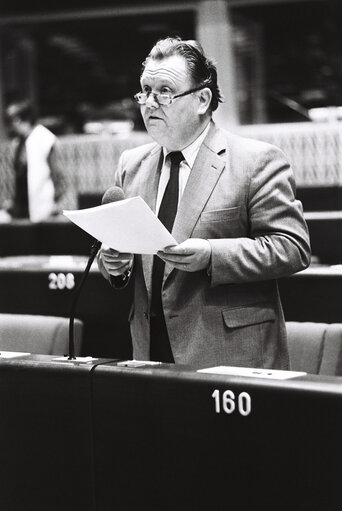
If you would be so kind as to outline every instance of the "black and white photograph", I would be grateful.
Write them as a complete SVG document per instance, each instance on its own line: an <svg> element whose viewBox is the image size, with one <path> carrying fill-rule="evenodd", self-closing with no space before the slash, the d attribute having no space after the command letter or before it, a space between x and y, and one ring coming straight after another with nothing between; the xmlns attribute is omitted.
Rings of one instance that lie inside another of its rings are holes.
<svg viewBox="0 0 342 511"><path fill-rule="evenodd" d="M0 439L0 511L290 511L342 511L342 0L41 0L2 0L0 4Z"/></svg>

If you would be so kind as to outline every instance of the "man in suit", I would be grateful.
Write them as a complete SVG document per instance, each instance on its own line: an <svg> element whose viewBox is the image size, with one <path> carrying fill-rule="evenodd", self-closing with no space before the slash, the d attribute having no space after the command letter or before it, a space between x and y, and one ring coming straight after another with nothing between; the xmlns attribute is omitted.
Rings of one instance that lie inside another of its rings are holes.
<svg viewBox="0 0 342 511"><path fill-rule="evenodd" d="M10 104L7 108L6 113L9 130L14 137L15 148L13 164L15 177L14 196L12 203L8 209L11 218L28 218L34 222L39 222L57 214L56 193L52 172L51 157L57 138L50 130L38 123L33 105L28 101L20 101Z"/></svg>
<svg viewBox="0 0 342 511"><path fill-rule="evenodd" d="M204 366L219 365L289 369L289 363L284 319L276 280L308 267L310 259L309 237L300 202L295 197L293 174L287 160L279 149L268 144L234 135L216 127L212 120L212 113L222 100L218 85L215 66L195 41L183 41L178 38L166 38L155 45L144 63L141 78L141 92L136 95L147 131L156 142L126 151L121 156L114 183L123 188L126 197L141 196L172 233L179 245L164 248L157 256L124 254L103 246L97 261L103 274L116 287L124 286L130 279L134 279L134 298L130 318L134 358L138 360L155 360ZM175 218L168 218L173 209Z"/></svg>

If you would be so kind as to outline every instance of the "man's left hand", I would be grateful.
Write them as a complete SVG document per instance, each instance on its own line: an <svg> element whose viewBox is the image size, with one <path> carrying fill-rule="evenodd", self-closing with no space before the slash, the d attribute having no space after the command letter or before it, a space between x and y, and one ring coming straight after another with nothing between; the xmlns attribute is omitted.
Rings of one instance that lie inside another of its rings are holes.
<svg viewBox="0 0 342 511"><path fill-rule="evenodd" d="M179 245L167 247L162 251L158 251L158 255L161 259L175 267L175 268L183 271L194 272L208 268L211 260L211 245L207 240L198 238L190 238Z"/></svg>

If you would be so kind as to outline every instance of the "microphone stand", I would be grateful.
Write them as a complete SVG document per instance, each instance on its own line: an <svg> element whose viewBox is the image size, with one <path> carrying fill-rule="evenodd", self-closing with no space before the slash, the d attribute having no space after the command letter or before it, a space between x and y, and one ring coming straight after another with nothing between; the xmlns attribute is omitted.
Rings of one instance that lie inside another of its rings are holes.
<svg viewBox="0 0 342 511"><path fill-rule="evenodd" d="M76 360L75 352L74 337L74 322L76 307L80 293L82 289L96 255L100 248L102 243L96 239L91 247L90 255L85 269L78 287L76 290L75 296L72 304L69 321L69 349L68 360Z"/></svg>

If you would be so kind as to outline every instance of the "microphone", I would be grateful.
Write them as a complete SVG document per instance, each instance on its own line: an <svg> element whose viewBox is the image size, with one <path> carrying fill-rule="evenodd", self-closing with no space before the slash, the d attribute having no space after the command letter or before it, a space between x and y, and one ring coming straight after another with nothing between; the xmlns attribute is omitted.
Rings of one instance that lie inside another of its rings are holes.
<svg viewBox="0 0 342 511"><path fill-rule="evenodd" d="M107 189L102 198L102 205L122 200L125 198L123 189L117 186L113 186L108 189Z"/></svg>
<svg viewBox="0 0 342 511"><path fill-rule="evenodd" d="M108 189L104 193L102 198L101 205L103 205L114 202L119 201L124 199L124 193L123 189L117 186L113 186ZM100 248L102 243L98 240L94 240L92 247L91 245L90 257L94 257L93 258L90 265L90 267L97 253Z"/></svg>
<svg viewBox="0 0 342 511"><path fill-rule="evenodd" d="M94 240L90 250L90 255L85 269L78 287L75 294L70 313L69 326L69 349L68 360L76 360L75 354L74 337L74 321L77 302L79 297L85 281L90 270L92 264L102 244L99 240ZM107 189L102 198L101 204L104 205L110 203L119 201L124 199L124 193L123 189L117 186L113 186Z"/></svg>

